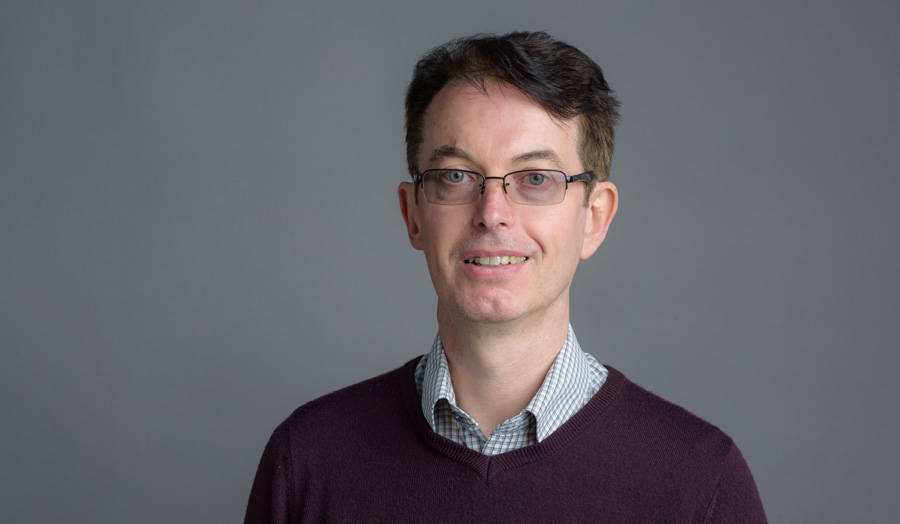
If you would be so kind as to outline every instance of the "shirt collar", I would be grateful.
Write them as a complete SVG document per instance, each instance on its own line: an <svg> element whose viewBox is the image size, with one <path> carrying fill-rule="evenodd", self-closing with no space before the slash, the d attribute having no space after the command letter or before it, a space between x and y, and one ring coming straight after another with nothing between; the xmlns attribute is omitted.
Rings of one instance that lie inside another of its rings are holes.
<svg viewBox="0 0 900 524"><path fill-rule="evenodd" d="M566 340L536 394L523 411L531 413L536 421L536 432L538 443L558 428L583 406L593 393L591 389L591 366L587 356L581 349L570 324ZM420 388L421 409L430 426L435 429L435 404L444 398L452 407L456 407L455 396L445 352L439 334L435 338L430 352L423 357L419 364L416 375L421 378Z"/></svg>
<svg viewBox="0 0 900 524"><path fill-rule="evenodd" d="M591 395L587 391L590 386L589 372L590 368L588 361L578 342L571 325L569 325L566 341L550 368L541 386L525 410L533 414L537 425L537 441L541 441L565 422L583 405L582 399Z"/></svg>
<svg viewBox="0 0 900 524"><path fill-rule="evenodd" d="M436 427L434 416L434 407L439 400L446 399L452 406L456 406L455 395L450 376L449 367L439 334L435 336L431 351L425 355L419 364L420 368L424 363L424 372L420 395L421 399L421 408L432 429Z"/></svg>

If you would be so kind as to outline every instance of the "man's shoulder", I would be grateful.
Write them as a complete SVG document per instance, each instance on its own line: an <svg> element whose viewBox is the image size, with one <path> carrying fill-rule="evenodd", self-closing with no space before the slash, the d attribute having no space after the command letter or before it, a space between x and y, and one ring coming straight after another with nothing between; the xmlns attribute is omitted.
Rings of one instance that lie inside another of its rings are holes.
<svg viewBox="0 0 900 524"><path fill-rule="evenodd" d="M312 400L298 407L288 419L302 419L324 415L333 416L346 412L352 415L359 415L358 409L363 406L371 408L383 405L387 397L394 399L401 393L403 388L410 387L414 384L413 370L420 357L418 357L393 370L342 388Z"/></svg>
<svg viewBox="0 0 900 524"><path fill-rule="evenodd" d="M732 514L752 516L747 522L765 522L764 516L754 482L745 461L732 439L716 426L676 404L664 399L631 381L615 368L606 366L609 371L607 381L586 408L593 417L588 430L580 433L571 458L572 467L604 472L597 482L606 482L606 490L626 507L664 508L671 515L691 514L695 519L718 522L744 521L729 518Z"/></svg>
<svg viewBox="0 0 900 524"><path fill-rule="evenodd" d="M656 443L663 448L678 447L686 453L713 456L721 456L728 453L734 444L731 438L718 427L686 409L648 390L625 377L621 372L607 366L610 371L610 379L620 382L619 401L614 404L614 414L617 424L621 424L626 433L637 440L645 443Z"/></svg>
<svg viewBox="0 0 900 524"><path fill-rule="evenodd" d="M347 438L347 433L353 431L353 427L363 427L368 423L385 425L389 420L406 416L406 397L414 393L415 384L413 372L419 356L394 370L340 389L305 403L293 411L275 431L284 432L292 441L298 438L311 439Z"/></svg>

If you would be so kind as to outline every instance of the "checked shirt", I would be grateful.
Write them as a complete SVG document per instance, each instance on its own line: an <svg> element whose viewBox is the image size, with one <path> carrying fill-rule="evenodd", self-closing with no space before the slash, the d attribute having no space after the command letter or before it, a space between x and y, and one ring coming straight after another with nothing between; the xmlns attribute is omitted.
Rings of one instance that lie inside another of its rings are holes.
<svg viewBox="0 0 900 524"><path fill-rule="evenodd" d="M457 406L448 364L439 333L435 338L431 351L423 356L415 369L415 378L423 413L433 431L446 438L487 455L496 455L538 443L555 431L585 405L602 386L609 372L591 355L582 351L570 324L566 340L534 397L522 412L498 425L489 436L485 436L474 419Z"/></svg>

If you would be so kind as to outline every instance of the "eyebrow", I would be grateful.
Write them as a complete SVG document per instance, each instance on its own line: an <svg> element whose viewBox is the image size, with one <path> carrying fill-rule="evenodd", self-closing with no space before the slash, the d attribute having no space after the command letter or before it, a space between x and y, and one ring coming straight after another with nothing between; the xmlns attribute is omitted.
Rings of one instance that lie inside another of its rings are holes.
<svg viewBox="0 0 900 524"><path fill-rule="evenodd" d="M525 163L537 160L547 161L557 168L562 170L562 163L558 155L553 151L548 149L529 151L516 156L512 159L513 163L518 164ZM431 157L431 162L435 162L442 159L453 158L473 162L472 156L465 150L454 146L444 145L434 151Z"/></svg>
<svg viewBox="0 0 900 524"><path fill-rule="evenodd" d="M431 157L431 162L436 162L436 161L448 158L456 158L472 162L472 156L465 150L454 146L444 145L434 151Z"/></svg>
<svg viewBox="0 0 900 524"><path fill-rule="evenodd" d="M527 152L519 155L513 158L513 163L525 163L537 160L541 160L549 162L555 167L562 170L562 164L561 160L557 154L551 150L547 149L542 150L536 150Z"/></svg>

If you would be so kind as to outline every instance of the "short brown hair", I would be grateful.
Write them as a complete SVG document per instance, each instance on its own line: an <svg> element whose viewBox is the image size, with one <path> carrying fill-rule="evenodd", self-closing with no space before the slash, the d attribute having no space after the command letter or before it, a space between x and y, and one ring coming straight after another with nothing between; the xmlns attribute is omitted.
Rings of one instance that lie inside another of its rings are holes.
<svg viewBox="0 0 900 524"><path fill-rule="evenodd" d="M599 66L586 55L571 45L556 40L544 32L513 32L503 35L481 34L454 40L431 50L417 63L405 98L407 162L410 174L418 174L418 157L423 138L425 112L441 88L453 82L467 82L485 91L485 79L493 79L516 88L556 118L563 119L579 118L579 152L584 169L593 171L596 181L609 179L614 142L614 127L619 117L617 109L619 103L610 89Z"/></svg>

